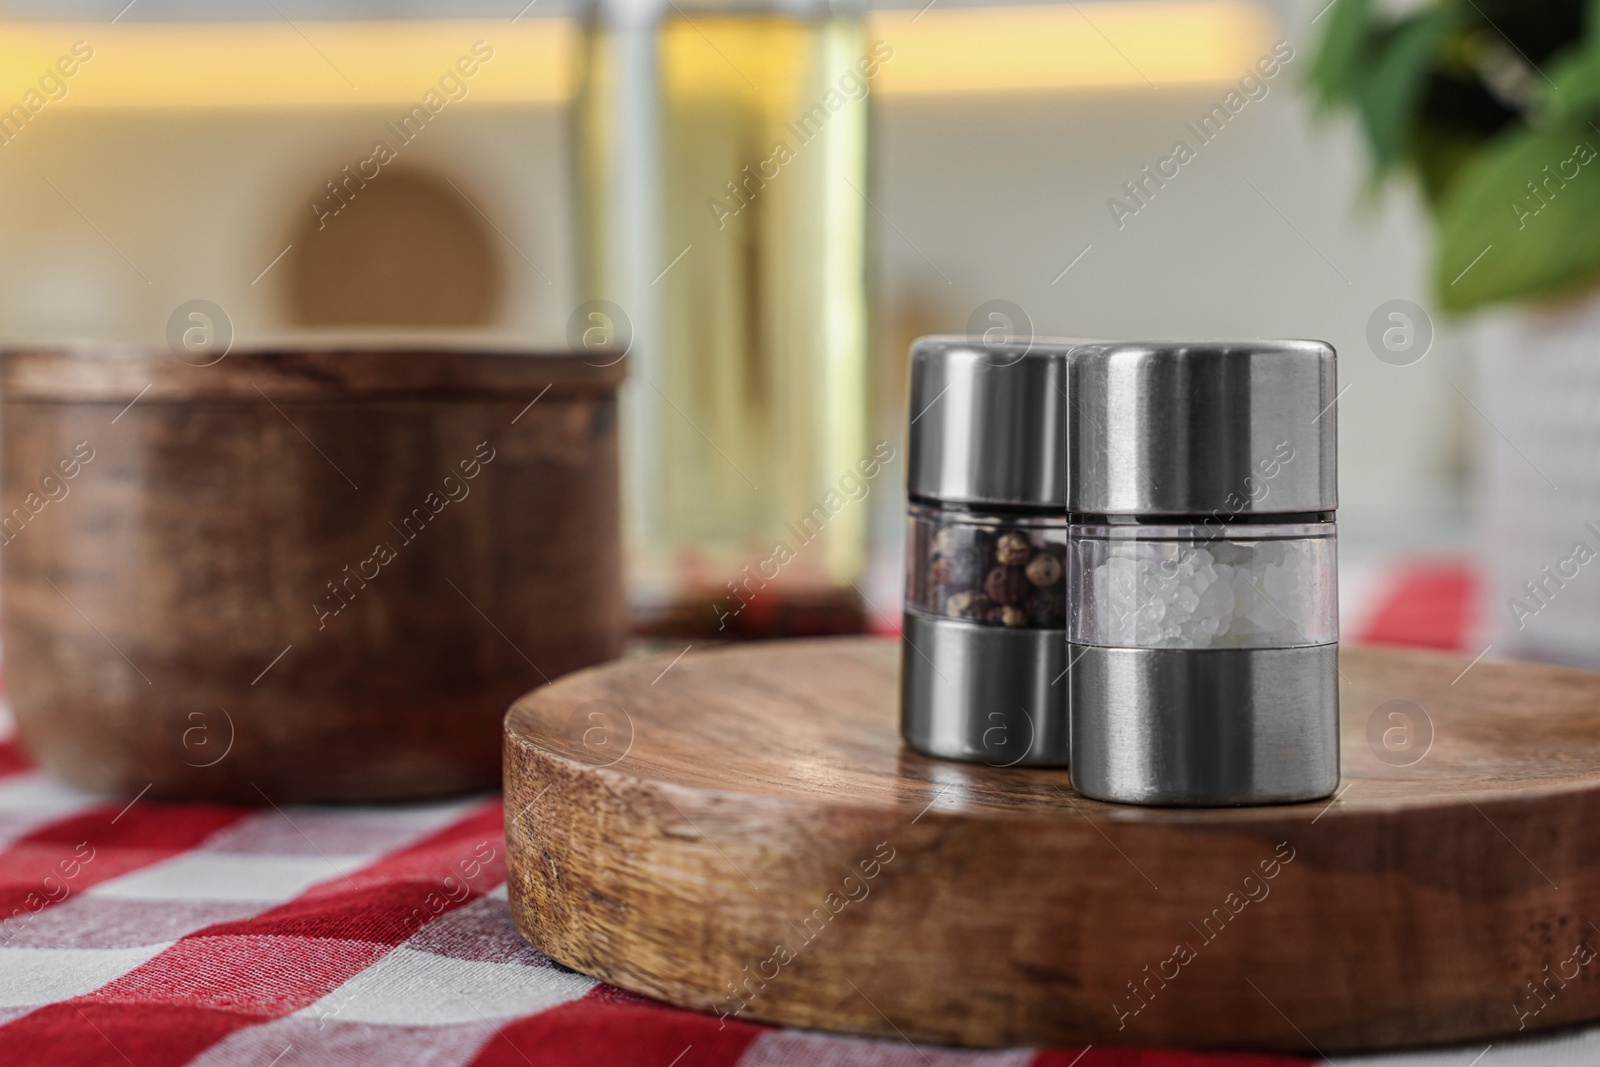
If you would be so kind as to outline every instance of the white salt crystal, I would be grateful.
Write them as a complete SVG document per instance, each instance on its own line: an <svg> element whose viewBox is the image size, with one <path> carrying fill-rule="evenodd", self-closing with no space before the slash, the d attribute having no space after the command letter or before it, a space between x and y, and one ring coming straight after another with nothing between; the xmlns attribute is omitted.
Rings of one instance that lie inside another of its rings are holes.
<svg viewBox="0 0 1600 1067"><path fill-rule="evenodd" d="M1091 610L1099 640L1115 645L1150 647L1279 647L1305 643L1319 599L1315 555L1307 542L1263 540L1252 542L1207 541L1203 546L1181 542L1113 542L1106 546L1107 557L1095 567L1091 579Z"/></svg>

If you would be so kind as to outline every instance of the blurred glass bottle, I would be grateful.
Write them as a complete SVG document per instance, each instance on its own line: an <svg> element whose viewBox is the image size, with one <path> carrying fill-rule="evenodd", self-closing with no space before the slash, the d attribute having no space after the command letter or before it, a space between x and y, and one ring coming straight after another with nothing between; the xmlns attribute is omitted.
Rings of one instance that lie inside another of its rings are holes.
<svg viewBox="0 0 1600 1067"><path fill-rule="evenodd" d="M590 24L588 82L578 110L586 290L598 302L585 320L606 325L619 307L631 328L630 377L624 402L625 492L636 610L645 630L723 636L860 630L865 625L859 593L869 508L858 499L862 461L874 458L867 437L867 146L870 81L878 66L857 13L827 7L686 5L675 0L618 0Z"/></svg>

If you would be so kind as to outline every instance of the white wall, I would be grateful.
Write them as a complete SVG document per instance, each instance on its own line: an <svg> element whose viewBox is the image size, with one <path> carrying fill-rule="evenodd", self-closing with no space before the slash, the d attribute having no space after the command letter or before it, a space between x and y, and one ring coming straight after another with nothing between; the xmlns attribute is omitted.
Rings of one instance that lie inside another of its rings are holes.
<svg viewBox="0 0 1600 1067"><path fill-rule="evenodd" d="M1040 334L1099 337L1311 337L1331 341L1339 352L1341 461L1341 514L1346 543L1462 537L1459 439L1465 403L1451 383L1470 389L1462 342L1443 322L1430 353L1414 366L1395 367L1378 360L1365 341L1368 319L1380 304L1399 297L1427 307L1428 233L1422 207L1404 185L1364 198L1366 159L1350 122L1315 122L1300 85L1313 52L1304 31L1290 31L1295 57L1269 85L1269 95L1247 106L1119 230L1106 204L1144 166L1168 155L1176 139L1198 140L1184 127L1221 100L1225 89L1142 88L1090 95L951 101L879 100L875 199L891 223L876 225L881 347L900 346L916 330L959 332L978 303L1000 297L1024 308ZM1058 281L1058 274L1088 245L1089 251Z"/></svg>
<svg viewBox="0 0 1600 1067"><path fill-rule="evenodd" d="M1295 57L1278 77L1119 231L1106 205L1145 164L1154 164L1225 91L1175 88L958 100L875 100L874 250L881 433L899 441L905 344L918 332L959 331L980 302L1003 297L1027 309L1039 333L1112 337L1310 336L1330 340L1340 352L1342 517L1347 543L1459 537L1462 420L1476 418L1451 383L1470 389L1460 341L1443 326L1429 356L1411 367L1386 366L1368 349L1364 332L1375 307L1397 297L1428 305L1425 276L1428 235L1420 207L1403 187L1364 203L1365 161L1349 123L1315 124L1300 88L1312 54L1309 6L1283 11ZM249 282L279 252L322 181L367 152L385 112L175 113L159 119L60 107L47 112L0 155L0 338L92 337L160 342L170 310L194 297L212 300L230 312L242 341L281 332L274 275ZM557 111L476 106L470 101L444 113L405 154L443 170L472 190L497 227L554 282L548 285L510 248L500 249L513 286L504 334L532 344L561 343L576 291L564 121ZM898 541L899 504L884 493L876 519L889 546ZM1068 274L1052 281L1087 245L1091 248Z"/></svg>
<svg viewBox="0 0 1600 1067"><path fill-rule="evenodd" d="M75 110L63 105L43 112L0 155L0 339L91 338L163 343L167 317L176 306L191 299L209 299L229 313L241 342L284 333L281 305L284 261L252 284L312 215L311 202L327 196L323 183L368 156L378 137L398 143L382 126L404 108L361 110L129 112ZM421 166L451 177L505 235L490 234L510 283L504 334L534 344L564 344L566 317L576 302L564 116L557 108L477 106L469 98L438 115L390 166Z"/></svg>

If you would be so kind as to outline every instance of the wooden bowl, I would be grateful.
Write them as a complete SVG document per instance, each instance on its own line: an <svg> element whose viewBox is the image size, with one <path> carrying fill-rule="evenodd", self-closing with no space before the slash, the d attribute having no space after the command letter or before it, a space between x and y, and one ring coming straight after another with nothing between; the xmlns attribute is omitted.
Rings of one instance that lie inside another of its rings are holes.
<svg viewBox="0 0 1600 1067"><path fill-rule="evenodd" d="M419 798L498 786L500 721L507 704L529 687L618 654L625 627L620 551L616 398L622 363L564 354L376 348L234 352L210 366L192 366L159 349L12 350L0 357L1 549L5 670L23 744L42 765L74 784L96 791L259 803Z"/></svg>

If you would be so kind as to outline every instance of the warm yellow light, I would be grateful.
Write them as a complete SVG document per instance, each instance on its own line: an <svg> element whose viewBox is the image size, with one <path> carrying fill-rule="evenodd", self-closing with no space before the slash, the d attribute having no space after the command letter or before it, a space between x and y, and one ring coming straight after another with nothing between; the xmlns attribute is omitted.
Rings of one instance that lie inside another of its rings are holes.
<svg viewBox="0 0 1600 1067"><path fill-rule="evenodd" d="M570 18L499 20L318 21L245 23L0 23L0 116L17 105L52 106L52 94L78 108L249 108L419 105L429 92L463 91L440 83L463 60L472 66L474 44L493 49L493 58L461 81L469 98L502 103L558 103L570 100L577 90L582 27ZM1107 0L1058 5L878 11L867 16L866 35L896 49L872 83L874 93L909 96L1219 83L1238 79L1271 48L1277 25L1264 8L1251 0ZM94 52L88 63L73 58L77 42ZM56 70L63 56L76 73L64 78Z"/></svg>
<svg viewBox="0 0 1600 1067"><path fill-rule="evenodd" d="M431 90L442 98L519 103L564 101L575 93L580 28L568 19L528 19L517 21L316 21L249 23L0 23L0 111L60 94L57 78L73 108L210 108L387 105L419 105ZM71 61L76 41L94 53L69 79L53 73L61 56ZM457 64L476 73L463 76Z"/></svg>
<svg viewBox="0 0 1600 1067"><path fill-rule="evenodd" d="M894 95L953 94L1206 84L1236 81L1271 50L1277 28L1271 15L1257 3L1237 0L1114 0L1107 2L1028 6L879 11L868 16L869 36L889 42L896 52L874 81L873 92Z"/></svg>

